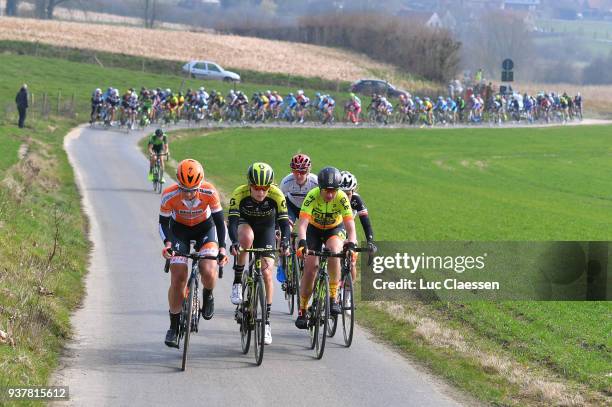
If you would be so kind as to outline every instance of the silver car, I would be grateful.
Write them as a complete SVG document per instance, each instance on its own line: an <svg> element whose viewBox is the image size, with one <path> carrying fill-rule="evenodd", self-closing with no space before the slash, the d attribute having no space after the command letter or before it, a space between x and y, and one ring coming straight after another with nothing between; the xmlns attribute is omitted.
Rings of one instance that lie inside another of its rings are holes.
<svg viewBox="0 0 612 407"><path fill-rule="evenodd" d="M240 76L233 72L225 70L216 63L208 61L190 61L183 66L182 70L187 73L193 78L212 80L222 80L228 82L240 82Z"/></svg>

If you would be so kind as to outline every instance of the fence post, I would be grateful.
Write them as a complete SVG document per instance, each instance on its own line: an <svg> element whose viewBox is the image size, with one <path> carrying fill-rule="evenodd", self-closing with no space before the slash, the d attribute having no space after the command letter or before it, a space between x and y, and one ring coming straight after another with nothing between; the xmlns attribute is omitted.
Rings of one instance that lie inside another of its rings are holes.
<svg viewBox="0 0 612 407"><path fill-rule="evenodd" d="M76 93L74 92L73 92L71 100L71 109L70 113L73 118L75 117L76 112L75 101L76 97Z"/></svg>
<svg viewBox="0 0 612 407"><path fill-rule="evenodd" d="M58 91L57 102L57 114L59 117L60 113L60 109L61 95L61 90Z"/></svg>

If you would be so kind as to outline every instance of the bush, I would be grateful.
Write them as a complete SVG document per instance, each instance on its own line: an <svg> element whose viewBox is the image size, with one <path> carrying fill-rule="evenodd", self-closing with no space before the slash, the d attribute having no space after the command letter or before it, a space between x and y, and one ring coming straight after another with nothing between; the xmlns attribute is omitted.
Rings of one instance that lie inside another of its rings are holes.
<svg viewBox="0 0 612 407"><path fill-rule="evenodd" d="M606 58L597 58L584 68L583 73L583 83L588 85L589 84L593 85L604 84L612 84L612 54Z"/></svg>
<svg viewBox="0 0 612 407"><path fill-rule="evenodd" d="M395 65L401 69L434 81L446 81L454 77L458 70L460 43L454 40L449 32L444 30L434 29L398 18L379 14L366 13L359 14L308 16L300 18L295 26L271 23L267 21L250 20L239 25L230 25L216 28L241 35L308 43L319 45L340 47L363 53L374 59Z"/></svg>

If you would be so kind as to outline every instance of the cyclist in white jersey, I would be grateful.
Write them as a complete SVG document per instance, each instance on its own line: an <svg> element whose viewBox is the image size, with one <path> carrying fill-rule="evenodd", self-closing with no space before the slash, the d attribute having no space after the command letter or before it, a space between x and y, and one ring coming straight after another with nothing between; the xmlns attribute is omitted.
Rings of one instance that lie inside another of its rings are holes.
<svg viewBox="0 0 612 407"><path fill-rule="evenodd" d="M292 228L295 221L298 218L303 201L310 190L318 186L317 176L309 172L312 164L309 157L304 154L295 154L290 163L291 173L282 179L280 185L281 191L285 197L287 205L290 227ZM277 268L277 280L282 283L286 280L285 272L280 261Z"/></svg>
<svg viewBox="0 0 612 407"><path fill-rule="evenodd" d="M290 165L292 173L283 178L280 184L281 190L285 196L288 209L290 226L292 226L298 216L304 199L310 190L317 186L318 184L316 175L310 173L311 165L311 160L306 154L296 154L292 159Z"/></svg>

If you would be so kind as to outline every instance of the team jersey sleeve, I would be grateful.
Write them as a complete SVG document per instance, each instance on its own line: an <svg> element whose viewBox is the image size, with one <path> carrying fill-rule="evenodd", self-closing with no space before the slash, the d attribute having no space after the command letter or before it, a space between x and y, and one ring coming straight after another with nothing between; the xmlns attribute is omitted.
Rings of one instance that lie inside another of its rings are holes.
<svg viewBox="0 0 612 407"><path fill-rule="evenodd" d="M212 213L214 213L222 211L222 208L218 192L215 187L211 184L206 183L200 189L201 192L204 193L207 198L209 207L210 207Z"/></svg>
<svg viewBox="0 0 612 407"><path fill-rule="evenodd" d="M288 213L286 200L284 195L280 188L276 185L272 185L270 190L269 195L276 203L277 209L277 220L279 221L288 219Z"/></svg>
<svg viewBox="0 0 612 407"><path fill-rule="evenodd" d="M362 198L357 194L353 194L351 201L351 208L355 211L356 211L359 216L367 216L368 214L368 210Z"/></svg>
<svg viewBox="0 0 612 407"><path fill-rule="evenodd" d="M286 175L282 180L280 186L281 191L284 196L287 196L289 192L289 182L290 175Z"/></svg>
<svg viewBox="0 0 612 407"><path fill-rule="evenodd" d="M353 219L353 215L351 207L349 200L347 196L343 191L340 190L337 192L338 196L338 200L340 204L341 208L341 215L344 221L351 220Z"/></svg>
<svg viewBox="0 0 612 407"><path fill-rule="evenodd" d="M178 193L178 190L171 187L165 191L162 196L160 208L160 216L169 217L172 215L173 209L171 203L172 198Z"/></svg>
<svg viewBox="0 0 612 407"><path fill-rule="evenodd" d="M241 187L236 188L233 193L230 199L230 204L229 209L228 218L235 217L240 217L240 208L239 210L240 202L244 194L244 186L239 186Z"/></svg>

